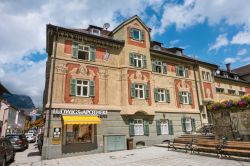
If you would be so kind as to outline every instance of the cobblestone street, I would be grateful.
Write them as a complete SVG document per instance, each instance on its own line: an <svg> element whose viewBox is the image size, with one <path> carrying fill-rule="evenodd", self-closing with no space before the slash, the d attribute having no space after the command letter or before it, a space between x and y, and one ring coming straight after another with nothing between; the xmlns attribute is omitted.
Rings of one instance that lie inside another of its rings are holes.
<svg viewBox="0 0 250 166"><path fill-rule="evenodd" d="M189 153L179 152L173 151L169 151L165 148L157 147L151 147L127 151L123 151L107 153L77 156L58 159L48 160L41 161L37 149L34 144L30 144L30 148L23 152L17 152L15 162L10 165L13 166L24 166L28 165L35 166L78 166L82 165L91 166L117 166L115 165L124 166L167 166L204 166L250 166L249 160L245 161L226 159L219 159L215 156L196 155L192 155Z"/></svg>

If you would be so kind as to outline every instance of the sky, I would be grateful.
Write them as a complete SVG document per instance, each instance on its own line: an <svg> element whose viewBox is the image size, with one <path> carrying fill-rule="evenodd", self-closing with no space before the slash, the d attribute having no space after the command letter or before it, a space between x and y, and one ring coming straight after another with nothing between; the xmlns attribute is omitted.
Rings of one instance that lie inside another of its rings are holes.
<svg viewBox="0 0 250 166"><path fill-rule="evenodd" d="M50 23L55 25L72 28L87 28L89 24L100 26L107 22L111 24L110 31L126 19L134 15L138 15L148 27L152 28L151 36L152 40L162 42L165 47L179 47L184 49L184 53L190 56L209 62L218 64L223 69L226 63L231 63L232 69L250 63L250 0L118 0L44 0L40 1L28 0L0 0L0 80L12 93L29 95L33 99L35 106L41 106L42 102L45 80L45 67L47 58L46 47L46 24Z"/></svg>

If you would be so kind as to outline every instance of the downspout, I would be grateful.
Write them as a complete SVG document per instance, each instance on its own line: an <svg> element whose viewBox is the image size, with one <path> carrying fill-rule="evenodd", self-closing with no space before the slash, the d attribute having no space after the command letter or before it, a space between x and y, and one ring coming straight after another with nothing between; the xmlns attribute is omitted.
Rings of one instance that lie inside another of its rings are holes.
<svg viewBox="0 0 250 166"><path fill-rule="evenodd" d="M50 96L49 112L48 123L47 138L49 138L51 123L51 116L52 100L53 89L54 81L54 75L55 69L56 53L57 48L58 32L58 26L56 29L56 34L54 39L55 43L54 52L54 57L52 57L53 60L52 73L51 83Z"/></svg>

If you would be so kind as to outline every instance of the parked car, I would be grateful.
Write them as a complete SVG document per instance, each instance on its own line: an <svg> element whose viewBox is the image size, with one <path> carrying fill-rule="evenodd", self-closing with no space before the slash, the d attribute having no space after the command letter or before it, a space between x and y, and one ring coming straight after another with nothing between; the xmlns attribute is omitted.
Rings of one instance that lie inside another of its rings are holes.
<svg viewBox="0 0 250 166"><path fill-rule="evenodd" d="M15 151L13 146L8 138L0 138L0 165L5 166L7 162L12 161L14 161L15 157Z"/></svg>
<svg viewBox="0 0 250 166"><path fill-rule="evenodd" d="M5 136L10 139L11 143L14 147L15 150L24 150L28 148L29 144L29 143L25 135L23 134L18 133L16 134L9 134Z"/></svg>
<svg viewBox="0 0 250 166"><path fill-rule="evenodd" d="M35 134L31 133L25 133L25 135L29 143L30 142L31 143L32 141L32 143L36 142L36 138Z"/></svg>

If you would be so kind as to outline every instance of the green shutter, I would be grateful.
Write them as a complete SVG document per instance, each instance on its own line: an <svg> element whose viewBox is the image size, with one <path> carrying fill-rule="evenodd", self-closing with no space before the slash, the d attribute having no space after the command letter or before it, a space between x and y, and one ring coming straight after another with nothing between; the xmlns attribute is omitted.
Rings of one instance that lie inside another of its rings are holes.
<svg viewBox="0 0 250 166"><path fill-rule="evenodd" d="M134 136L135 135L134 126L133 119L130 119L128 120L129 124L129 134L130 136Z"/></svg>
<svg viewBox="0 0 250 166"><path fill-rule="evenodd" d="M134 98L135 96L135 84L133 83L131 83L131 88L130 86L131 90L130 88L131 92L131 98Z"/></svg>
<svg viewBox="0 0 250 166"><path fill-rule="evenodd" d="M147 68L147 63L146 56L145 55L141 55L143 56L143 68Z"/></svg>
<svg viewBox="0 0 250 166"><path fill-rule="evenodd" d="M134 39L134 32L133 34L134 29L132 28L130 28L130 38Z"/></svg>
<svg viewBox="0 0 250 166"><path fill-rule="evenodd" d="M146 40L144 39L145 35L145 31L143 30L141 30L141 41L142 41Z"/></svg>
<svg viewBox="0 0 250 166"><path fill-rule="evenodd" d="M196 126L195 119L193 117L191 120L192 128L193 133L195 130L196 132Z"/></svg>
<svg viewBox="0 0 250 166"><path fill-rule="evenodd" d="M179 73L179 67L180 66L176 65L176 76L177 76L181 75Z"/></svg>
<svg viewBox="0 0 250 166"><path fill-rule="evenodd" d="M183 102L182 92L178 92L179 96L179 103L182 104Z"/></svg>
<svg viewBox="0 0 250 166"><path fill-rule="evenodd" d="M94 97L95 95L95 84L94 80L90 80L89 83L89 97Z"/></svg>
<svg viewBox="0 0 250 166"><path fill-rule="evenodd" d="M189 77L188 74L188 68L184 68L185 76L185 77Z"/></svg>
<svg viewBox="0 0 250 166"><path fill-rule="evenodd" d="M75 96L76 94L76 79L71 79L70 82L70 94L71 96Z"/></svg>
<svg viewBox="0 0 250 166"><path fill-rule="evenodd" d="M166 63L162 63L163 70L163 74L167 74L167 64Z"/></svg>
<svg viewBox="0 0 250 166"><path fill-rule="evenodd" d="M154 88L154 94L155 102L158 102L159 101L158 94L158 89L156 88Z"/></svg>
<svg viewBox="0 0 250 166"><path fill-rule="evenodd" d="M145 136L149 136L149 124L148 120L144 119L143 124L144 122L144 134Z"/></svg>
<svg viewBox="0 0 250 166"><path fill-rule="evenodd" d="M190 91L188 94L189 102L189 104L192 105L192 97Z"/></svg>
<svg viewBox="0 0 250 166"><path fill-rule="evenodd" d="M90 61L95 61L96 57L96 51L95 47L91 46L90 49Z"/></svg>
<svg viewBox="0 0 250 166"><path fill-rule="evenodd" d="M134 66L134 54L133 53L129 53L129 62L130 66Z"/></svg>
<svg viewBox="0 0 250 166"><path fill-rule="evenodd" d="M74 58L78 58L78 43L77 42L73 42L73 53L72 57Z"/></svg>
<svg viewBox="0 0 250 166"><path fill-rule="evenodd" d="M161 135L161 125L160 120L156 120L156 127L157 135Z"/></svg>
<svg viewBox="0 0 250 166"><path fill-rule="evenodd" d="M166 89L165 92L166 102L169 103L170 103L170 93L168 89Z"/></svg>
<svg viewBox="0 0 250 166"><path fill-rule="evenodd" d="M181 120L182 130L184 132L186 132L186 126L185 122L186 120L184 116Z"/></svg>
<svg viewBox="0 0 250 166"><path fill-rule="evenodd" d="M157 61L153 59L152 62L152 71L155 72L156 72L156 68L155 61Z"/></svg>
<svg viewBox="0 0 250 166"><path fill-rule="evenodd" d="M148 84L144 84L145 89L144 87L145 93L145 99L149 99L149 88Z"/></svg>
<svg viewBox="0 0 250 166"><path fill-rule="evenodd" d="M174 133L173 127L173 123L172 120L168 120L168 123L169 135L173 135Z"/></svg>

